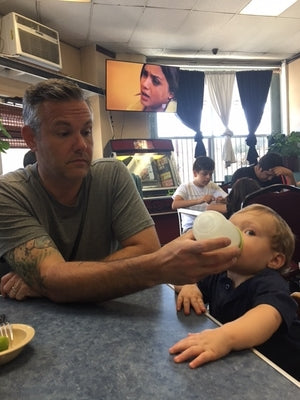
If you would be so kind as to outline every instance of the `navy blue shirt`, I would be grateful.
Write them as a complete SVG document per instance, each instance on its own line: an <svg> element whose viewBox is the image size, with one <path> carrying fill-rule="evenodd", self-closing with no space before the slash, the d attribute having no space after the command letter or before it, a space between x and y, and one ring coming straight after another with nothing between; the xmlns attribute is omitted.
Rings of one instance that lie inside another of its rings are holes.
<svg viewBox="0 0 300 400"><path fill-rule="evenodd" d="M258 274L242 283L235 289L232 280L228 278L226 272L216 275L209 276L198 283L198 286L202 293L204 301L209 307L209 311L211 315L223 324L234 320L240 317L253 308L261 304L268 304L276 308L281 315L283 321L280 327L267 342L257 347L258 350L297 379L300 380L300 321L297 317L297 305L290 295L288 283L282 277L279 272L272 269L266 268Z"/></svg>
<svg viewBox="0 0 300 400"><path fill-rule="evenodd" d="M284 177L282 176L275 176L270 180L264 181L260 181L256 175L254 169L255 165L251 165L247 167L242 167L236 170L232 176L231 183L231 185L237 181L238 179L243 178L245 177L250 178L258 182L261 187L264 187L269 186L275 184L285 184L286 182Z"/></svg>

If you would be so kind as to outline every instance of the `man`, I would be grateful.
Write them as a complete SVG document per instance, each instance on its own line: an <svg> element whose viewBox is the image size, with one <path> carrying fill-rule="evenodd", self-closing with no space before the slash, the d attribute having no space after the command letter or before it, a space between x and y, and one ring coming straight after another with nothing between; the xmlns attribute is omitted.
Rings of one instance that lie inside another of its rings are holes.
<svg viewBox="0 0 300 400"><path fill-rule="evenodd" d="M282 158L279 154L270 152L260 158L260 159L256 165L251 165L247 167L241 167L235 171L232 177L231 184L233 184L240 178L245 178L243 177L251 178L255 180L259 183L261 187L269 186L275 184L280 184L297 185L292 171L289 169L283 166Z"/></svg>
<svg viewBox="0 0 300 400"><path fill-rule="evenodd" d="M22 135L28 146L36 155L37 163L0 177L0 255L13 271L3 276L1 282L1 295L21 300L27 297L44 296L56 302L91 301L101 301L121 296L159 284L168 282L181 284L196 281L206 274L220 272L236 261L240 251L227 246L230 239L223 238L212 241L196 242L191 234L160 248L153 222L146 209L125 166L117 160L105 159L92 163L93 142L92 137L92 114L88 103L79 87L70 81L50 79L31 87L26 91L23 101L23 111L24 125Z"/></svg>

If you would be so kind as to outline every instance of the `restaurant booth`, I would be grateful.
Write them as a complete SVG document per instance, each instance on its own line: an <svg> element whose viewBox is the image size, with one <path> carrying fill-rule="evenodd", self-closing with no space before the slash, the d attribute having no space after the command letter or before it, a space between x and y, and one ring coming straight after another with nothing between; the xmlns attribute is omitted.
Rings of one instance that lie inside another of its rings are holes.
<svg viewBox="0 0 300 400"><path fill-rule="evenodd" d="M156 229L162 246L180 235L177 211L172 210L171 206L172 200L172 195L179 185L179 177L173 154L173 145L171 140L165 139L116 139L108 142L104 150L104 157L114 157L123 162L127 167L131 174L138 179L141 184L141 195L146 206L155 223Z"/></svg>

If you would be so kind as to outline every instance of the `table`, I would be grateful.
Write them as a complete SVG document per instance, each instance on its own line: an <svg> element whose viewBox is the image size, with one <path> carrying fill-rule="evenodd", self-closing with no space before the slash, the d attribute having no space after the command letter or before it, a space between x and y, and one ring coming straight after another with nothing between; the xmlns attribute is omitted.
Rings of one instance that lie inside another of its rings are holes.
<svg viewBox="0 0 300 400"><path fill-rule="evenodd" d="M187 363L175 364L168 352L169 347L188 333L216 327L215 323L206 316L186 315L175 311L175 294L169 286L163 285L98 305L90 304L81 304L61 305L52 303L45 299L33 299L22 302L18 302L0 297L0 313L5 312L12 323L22 323L32 325L36 331L35 337L16 359L0 368L0 400L98 400L166 400L171 399L228 400L263 399L294 400L299 397L299 388L255 354L249 350L233 353L222 359L193 370L188 367Z"/></svg>

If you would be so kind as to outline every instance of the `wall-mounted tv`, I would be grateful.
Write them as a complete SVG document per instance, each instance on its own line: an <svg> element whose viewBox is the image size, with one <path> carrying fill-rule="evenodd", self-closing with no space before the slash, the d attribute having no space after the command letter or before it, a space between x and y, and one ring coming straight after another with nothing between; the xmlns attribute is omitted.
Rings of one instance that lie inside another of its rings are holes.
<svg viewBox="0 0 300 400"><path fill-rule="evenodd" d="M113 111L133 111L156 112L176 112L177 108L176 96L178 91L179 73L179 67L169 66L154 64L120 61L106 59L106 110Z"/></svg>

